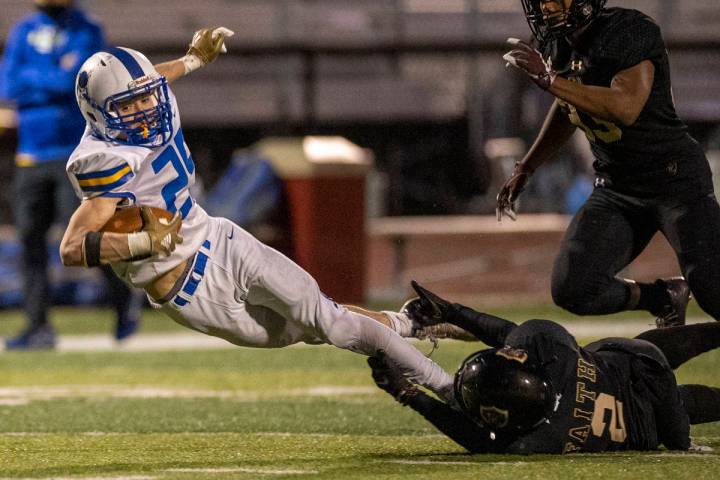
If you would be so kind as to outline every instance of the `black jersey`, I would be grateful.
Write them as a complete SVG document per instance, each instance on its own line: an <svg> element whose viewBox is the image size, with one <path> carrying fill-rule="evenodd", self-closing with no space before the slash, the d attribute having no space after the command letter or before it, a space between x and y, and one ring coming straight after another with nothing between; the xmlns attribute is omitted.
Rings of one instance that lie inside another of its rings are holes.
<svg viewBox="0 0 720 480"><path fill-rule="evenodd" d="M673 103L668 56L659 27L652 19L639 11L620 8L605 9L571 47L564 38L551 40L544 48L545 55L550 57L553 66L561 76L590 85L609 87L615 75L646 60L651 61L655 67L654 80L650 95L637 121L628 127L593 117L564 102L559 102L573 124L585 131L596 159L594 166L598 175L608 178L622 191L644 193L691 191L697 194L712 193L711 173L703 151L687 132L687 127L677 116Z"/></svg>
<svg viewBox="0 0 720 480"><path fill-rule="evenodd" d="M609 339L594 343L586 348L579 347L572 336L560 325L547 321L530 321L517 327L505 340L508 345L527 350L531 360L541 364L562 396L558 410L548 423L521 437L507 447L508 451L523 453L550 453L591 452L622 450L653 450L662 442L673 448L680 446L686 448L689 437L689 426L677 392L674 375L661 352L654 346L644 341L625 339ZM673 438L670 433L681 438Z"/></svg>
<svg viewBox="0 0 720 480"><path fill-rule="evenodd" d="M645 382L657 382L659 377L665 380L670 369L660 365L657 360L647 358L631 346L626 348L602 348L607 343L600 343L589 349L580 348L573 337L560 325L547 321L529 321L517 327L506 339L507 345L527 350L531 361L540 364L561 396L559 408L549 422L522 436L508 446L507 451L521 453L557 453L655 449L659 445L655 412Z"/></svg>
<svg viewBox="0 0 720 480"><path fill-rule="evenodd" d="M653 450L661 443L672 449L687 449L689 445L689 425L687 415L681 403L674 375L663 355L655 346L642 340L609 339L592 344L585 348L578 346L574 338L559 323L543 320L531 320L511 329L503 341L504 345L525 350L528 354L528 362L540 366L561 397L558 408L548 421L524 434L510 436L493 433L457 412L451 414L448 406L444 415L440 413L441 405L421 397L409 404L459 443L474 452L516 453L520 454L588 452L627 450Z"/></svg>

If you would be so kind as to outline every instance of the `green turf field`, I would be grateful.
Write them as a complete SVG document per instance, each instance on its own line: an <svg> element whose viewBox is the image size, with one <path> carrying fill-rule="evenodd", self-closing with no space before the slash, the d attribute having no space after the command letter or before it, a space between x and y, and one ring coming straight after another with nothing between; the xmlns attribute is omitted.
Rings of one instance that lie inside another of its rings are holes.
<svg viewBox="0 0 720 480"><path fill-rule="evenodd" d="M720 454L683 454L666 452L527 457L468 455L406 408L400 406L373 385L363 357L325 346L273 350L231 349L198 351L142 352L117 351L57 353L0 353L0 478L166 479L297 478L354 479L359 478L433 478L440 479L523 478L554 479L596 478L651 479L669 478L714 479L720 475ZM109 333L111 315L107 312L65 310L57 321L61 333ZM678 372L680 382L719 384L720 352L712 352L690 362ZM447 341L432 357L451 369L478 345ZM694 428L695 439L720 451L720 423ZM169 321L148 313L143 332L181 331ZM0 335L6 335L19 327L19 318L0 318ZM524 316L547 316L518 312Z"/></svg>

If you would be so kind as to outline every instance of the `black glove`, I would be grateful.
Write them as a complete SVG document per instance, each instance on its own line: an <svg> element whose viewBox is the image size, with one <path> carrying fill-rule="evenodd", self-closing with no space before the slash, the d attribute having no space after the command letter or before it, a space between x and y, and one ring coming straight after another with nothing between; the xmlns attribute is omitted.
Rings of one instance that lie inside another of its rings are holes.
<svg viewBox="0 0 720 480"><path fill-rule="evenodd" d="M378 387L392 396L400 403L406 405L411 399L419 393L417 386L413 384L406 378L402 374L397 367L392 364L387 358L384 350L378 350L374 356L369 357L367 361L372 370L372 377Z"/></svg>
<svg viewBox="0 0 720 480"><path fill-rule="evenodd" d="M424 288L413 280L411 285L418 295L418 297L407 301L402 308L401 311L406 313L418 324L422 326L429 326L448 321L448 316L455 312L452 304L430 291Z"/></svg>

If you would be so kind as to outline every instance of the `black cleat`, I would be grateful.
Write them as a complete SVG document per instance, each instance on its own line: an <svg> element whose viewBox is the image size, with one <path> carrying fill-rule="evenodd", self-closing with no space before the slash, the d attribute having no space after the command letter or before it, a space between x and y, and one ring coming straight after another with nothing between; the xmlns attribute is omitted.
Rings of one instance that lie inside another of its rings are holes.
<svg viewBox="0 0 720 480"><path fill-rule="evenodd" d="M664 328L684 325L686 321L686 311L689 300L691 297L691 292L687 281L682 277L673 277L666 279L662 279L658 281L664 283L667 292L670 299L670 303L664 306L661 312L656 319L656 324L657 328Z"/></svg>

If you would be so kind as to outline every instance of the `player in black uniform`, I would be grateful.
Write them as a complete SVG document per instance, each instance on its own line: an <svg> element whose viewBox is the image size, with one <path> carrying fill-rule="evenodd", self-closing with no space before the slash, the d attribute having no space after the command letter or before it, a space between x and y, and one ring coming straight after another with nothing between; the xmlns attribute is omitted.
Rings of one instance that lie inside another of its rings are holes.
<svg viewBox="0 0 720 480"><path fill-rule="evenodd" d="M455 377L455 406L428 396L402 376L382 354L368 359L376 383L403 404L410 406L460 445L475 453L559 453L625 450L654 450L662 443L667 449L682 450L690 449L689 425L720 420L720 389L701 385L677 385L672 369L703 352L720 347L720 324L715 322L650 330L633 339L609 338L580 347L572 336L559 324L546 320L530 320L520 325L444 300L412 282L420 297L408 303L405 311L420 324L451 323L468 331L493 348L475 353L463 362Z"/></svg>
<svg viewBox="0 0 720 480"><path fill-rule="evenodd" d="M648 310L658 317L658 326L683 325L690 289L701 307L716 319L720 319L720 208L713 194L711 171L703 151L674 111L668 57L658 24L639 11L620 8L603 8L607 0L522 0L528 21L538 43L538 50L518 39L508 39L513 48L503 58L526 74L539 86L557 97L535 142L504 185L497 197L498 218L505 214L515 218L515 202L535 170L558 150L578 127L584 131L595 155L596 188L570 224L555 262L552 278L552 295L556 304L578 315L605 314L634 309ZM642 284L615 276L643 250L656 232L661 231L677 254L683 277Z"/></svg>

